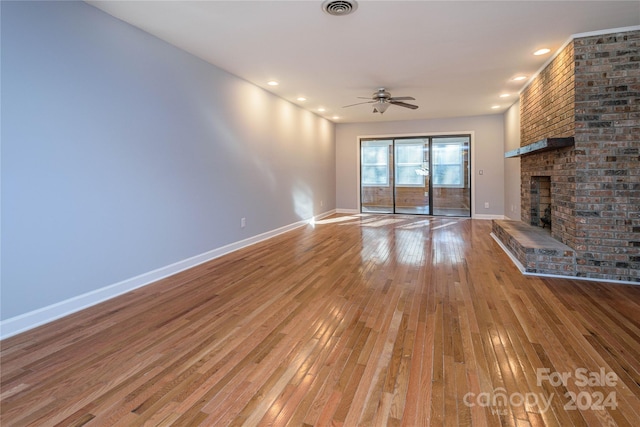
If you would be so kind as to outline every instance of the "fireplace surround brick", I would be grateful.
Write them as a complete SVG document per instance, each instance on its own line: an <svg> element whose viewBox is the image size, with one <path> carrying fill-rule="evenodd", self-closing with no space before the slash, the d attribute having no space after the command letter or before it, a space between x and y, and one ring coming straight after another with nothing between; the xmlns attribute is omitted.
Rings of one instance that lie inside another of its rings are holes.
<svg viewBox="0 0 640 427"><path fill-rule="evenodd" d="M561 274L599 279L640 282L640 30L573 39L548 65L521 94L521 145L524 146L545 138L574 136L575 146L521 156L521 221L529 225L531 208L531 180L537 176L549 176L551 180L552 237L575 250L575 264L570 270L565 263L559 268L549 265L550 270L556 269Z"/></svg>
<svg viewBox="0 0 640 427"><path fill-rule="evenodd" d="M640 224L640 31L629 32L574 39L576 90L575 94L576 212L576 234L574 247L577 251L576 274L580 276L640 282L640 248L634 246L632 242L640 240L636 227Z"/></svg>
<svg viewBox="0 0 640 427"><path fill-rule="evenodd" d="M575 113L574 98L575 89L574 78L574 57L573 44L569 43L552 61L530 84L521 95L521 145L527 145L544 138L570 136L574 136L574 117Z"/></svg>

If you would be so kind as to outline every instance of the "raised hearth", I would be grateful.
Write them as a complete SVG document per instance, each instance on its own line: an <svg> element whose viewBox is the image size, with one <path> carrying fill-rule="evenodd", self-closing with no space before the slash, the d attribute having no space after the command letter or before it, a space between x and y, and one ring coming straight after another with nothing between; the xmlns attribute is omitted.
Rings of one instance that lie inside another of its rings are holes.
<svg viewBox="0 0 640 427"><path fill-rule="evenodd" d="M576 260L575 251L568 246L552 238L549 233L540 228L529 225L521 221L503 220L493 220L492 232L495 238L500 242L521 265L522 270L527 273L560 275L567 276L576 276Z"/></svg>

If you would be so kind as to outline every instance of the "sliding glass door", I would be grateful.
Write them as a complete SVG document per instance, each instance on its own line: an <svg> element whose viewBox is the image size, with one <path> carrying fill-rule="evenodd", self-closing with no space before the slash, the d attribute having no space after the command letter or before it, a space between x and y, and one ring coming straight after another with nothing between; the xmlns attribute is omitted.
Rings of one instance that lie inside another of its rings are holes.
<svg viewBox="0 0 640 427"><path fill-rule="evenodd" d="M394 207L393 140L362 140L361 145L361 203L363 212L390 213L394 213Z"/></svg>
<svg viewBox="0 0 640 427"><path fill-rule="evenodd" d="M431 138L433 156L432 161L432 187L433 215L470 216L471 197L470 186L469 151L470 140L468 136L436 137Z"/></svg>
<svg viewBox="0 0 640 427"><path fill-rule="evenodd" d="M428 139L422 138L416 139L398 139L394 140L395 152L395 185L394 189L395 195L395 213L422 214L430 214L429 191L429 183L430 179L429 170L429 144Z"/></svg>
<svg viewBox="0 0 640 427"><path fill-rule="evenodd" d="M466 216L470 216L470 167L469 160L470 136L451 136L375 139L361 139L360 156L360 181L361 211L367 213L391 213Z"/></svg>

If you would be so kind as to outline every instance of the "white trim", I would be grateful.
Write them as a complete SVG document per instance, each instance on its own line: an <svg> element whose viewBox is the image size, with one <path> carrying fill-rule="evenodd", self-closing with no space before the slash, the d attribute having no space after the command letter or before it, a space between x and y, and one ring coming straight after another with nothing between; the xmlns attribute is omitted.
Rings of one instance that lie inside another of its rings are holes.
<svg viewBox="0 0 640 427"><path fill-rule="evenodd" d="M498 219L500 220L505 219L505 215L487 214L474 214L471 219L484 220L491 220Z"/></svg>
<svg viewBox="0 0 640 427"><path fill-rule="evenodd" d="M591 37L601 35L613 34L620 33L629 32L633 31L640 30L640 25L634 25L636 26L621 27L609 29L597 30L588 32L572 34L574 35L570 36L574 39L579 38Z"/></svg>
<svg viewBox="0 0 640 427"><path fill-rule="evenodd" d="M513 254L503 243L492 231L490 235L494 240L503 250L522 274L526 274L526 271L524 267L520 262Z"/></svg>
<svg viewBox="0 0 640 427"><path fill-rule="evenodd" d="M335 209L336 213L341 214L358 214L361 212L357 209Z"/></svg>
<svg viewBox="0 0 640 427"><path fill-rule="evenodd" d="M0 321L0 340L7 338L53 321L139 288L227 254L306 225L314 220L318 220L336 213L339 210L335 209L318 215L313 218L296 222L252 237L217 248L209 251L157 269L87 293L83 294L7 319Z"/></svg>
<svg viewBox="0 0 640 427"><path fill-rule="evenodd" d="M588 32L572 34L556 51L548 60L544 62L540 68L532 75L518 93L520 95L557 56L564 50L566 46L574 40L580 38L592 37L594 36L612 34L634 31L640 30L640 25L636 26L622 27L617 28L600 30Z"/></svg>
<svg viewBox="0 0 640 427"><path fill-rule="evenodd" d="M503 250L522 274L526 276L541 277L545 277L559 279L565 279L586 281L610 283L613 284L620 284L640 286L640 282L636 282L617 280L606 279L590 278L578 276L559 275L543 273L537 273L527 272L525 268L506 246L500 240L492 231L490 235L494 240Z"/></svg>

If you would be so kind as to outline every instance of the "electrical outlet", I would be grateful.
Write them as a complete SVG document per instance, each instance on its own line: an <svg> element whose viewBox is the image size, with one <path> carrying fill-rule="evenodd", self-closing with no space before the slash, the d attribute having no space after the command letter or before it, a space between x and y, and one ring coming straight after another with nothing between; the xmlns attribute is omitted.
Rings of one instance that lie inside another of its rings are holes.
<svg viewBox="0 0 640 427"><path fill-rule="evenodd" d="M484 208L487 209L489 209L489 202L485 202L484 204Z"/></svg>
<svg viewBox="0 0 640 427"><path fill-rule="evenodd" d="M323 207L324 205L324 204L323 200L320 200L320 207Z"/></svg>
<svg viewBox="0 0 640 427"><path fill-rule="evenodd" d="M242 217L244 218L241 218L240 224L241 228L245 228L246 226L246 218Z"/></svg>

